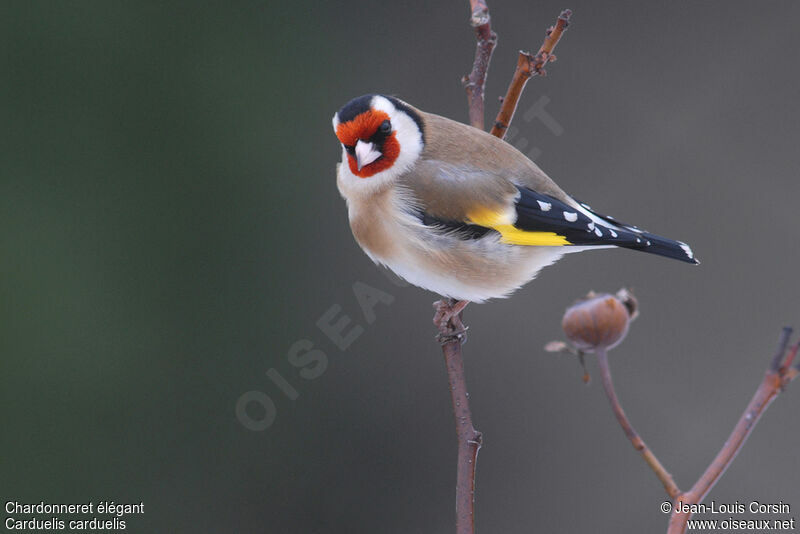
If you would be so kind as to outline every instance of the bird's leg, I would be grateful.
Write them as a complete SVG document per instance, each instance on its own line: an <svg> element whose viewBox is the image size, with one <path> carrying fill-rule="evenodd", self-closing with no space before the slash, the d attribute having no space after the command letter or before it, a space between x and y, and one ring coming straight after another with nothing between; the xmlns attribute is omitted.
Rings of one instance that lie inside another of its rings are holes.
<svg viewBox="0 0 800 534"><path fill-rule="evenodd" d="M434 302L434 307L436 311L433 321L436 326L441 330L447 327L449 322L453 322L453 326L462 326L459 315L469 303L469 301L463 300L457 301L453 299L444 299Z"/></svg>
<svg viewBox="0 0 800 534"><path fill-rule="evenodd" d="M469 303L469 301L463 300L457 301L453 299L442 299L434 303L434 307L436 311L433 321L439 332L437 337L442 345L455 339L465 343L467 327L464 326L461 319L461 314L464 309Z"/></svg>

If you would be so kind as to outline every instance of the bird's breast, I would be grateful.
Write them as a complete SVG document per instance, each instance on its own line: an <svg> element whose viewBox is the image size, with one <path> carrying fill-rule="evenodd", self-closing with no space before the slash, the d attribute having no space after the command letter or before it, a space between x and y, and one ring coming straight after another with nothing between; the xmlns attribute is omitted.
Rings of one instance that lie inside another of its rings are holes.
<svg viewBox="0 0 800 534"><path fill-rule="evenodd" d="M408 246L407 240L412 239L409 216L399 206L392 189L388 189L372 196L368 201L348 200L349 221L354 237L358 243L372 259L380 263L389 264L402 253Z"/></svg>

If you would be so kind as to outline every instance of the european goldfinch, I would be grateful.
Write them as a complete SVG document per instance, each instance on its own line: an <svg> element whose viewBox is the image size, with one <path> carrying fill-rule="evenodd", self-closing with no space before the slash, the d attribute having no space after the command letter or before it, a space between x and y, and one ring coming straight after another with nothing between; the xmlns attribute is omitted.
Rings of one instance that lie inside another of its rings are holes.
<svg viewBox="0 0 800 534"><path fill-rule="evenodd" d="M342 161L337 170L337 187L346 201L351 229L358 244L374 262L383 265L414 285L460 301L481 302L491 298L504 297L534 278L540 269L558 260L564 253L600 247L623 247L698 264L688 244L660 237L595 212L560 189L537 165L509 144L481 130L418 109L392 96L366 95L351 100L333 116L333 128L342 147Z"/></svg>

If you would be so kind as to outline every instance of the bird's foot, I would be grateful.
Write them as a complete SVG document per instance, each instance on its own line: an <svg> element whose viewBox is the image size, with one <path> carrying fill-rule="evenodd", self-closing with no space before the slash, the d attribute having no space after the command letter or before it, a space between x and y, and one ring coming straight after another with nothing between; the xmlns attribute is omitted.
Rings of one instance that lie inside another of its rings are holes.
<svg viewBox="0 0 800 534"><path fill-rule="evenodd" d="M466 342L466 333L468 329L463 323L461 319L461 314L469 302L465 300L457 301L450 299L445 299L434 302L434 307L436 311L433 321L439 332L437 339L442 345L454 341L458 341L462 344Z"/></svg>

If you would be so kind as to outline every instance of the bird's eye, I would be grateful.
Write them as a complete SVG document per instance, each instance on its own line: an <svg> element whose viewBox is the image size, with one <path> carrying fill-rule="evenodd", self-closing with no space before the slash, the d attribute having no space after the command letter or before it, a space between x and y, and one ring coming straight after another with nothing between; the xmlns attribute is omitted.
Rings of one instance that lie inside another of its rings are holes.
<svg viewBox="0 0 800 534"><path fill-rule="evenodd" d="M384 120L381 124L379 128L380 133L388 133L390 132L392 128L391 123L389 120Z"/></svg>
<svg viewBox="0 0 800 534"><path fill-rule="evenodd" d="M355 146L351 145L343 145L345 144L341 145L344 147L347 152L348 153L352 155L355 154Z"/></svg>

